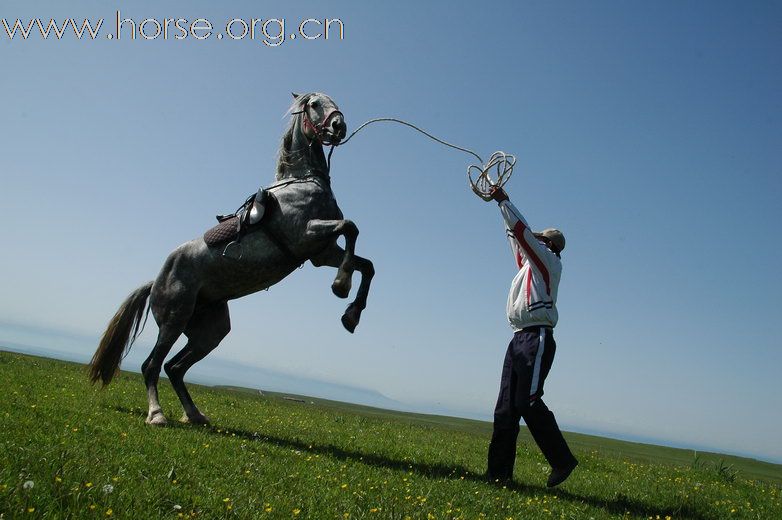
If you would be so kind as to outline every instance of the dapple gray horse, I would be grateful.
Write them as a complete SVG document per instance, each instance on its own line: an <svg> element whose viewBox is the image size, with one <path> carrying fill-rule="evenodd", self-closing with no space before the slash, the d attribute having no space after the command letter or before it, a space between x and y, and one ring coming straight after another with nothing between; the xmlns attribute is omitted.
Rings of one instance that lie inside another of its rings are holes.
<svg viewBox="0 0 782 520"><path fill-rule="evenodd" d="M370 261L354 254L358 229L352 221L344 219L330 186L329 167L323 149L323 145L337 145L345 136L347 128L343 115L329 97L320 93L294 95L291 121L283 137L277 165L276 182L268 188L279 206L264 218L265 233L260 231L250 232L242 238L239 259L223 256L223 247L209 247L202 237L179 246L170 254L156 279L135 290L120 307L110 322L90 363L90 380L107 385L118 371L121 360L136 338L147 302L159 329L157 340L151 353L142 365L148 400L147 424L160 425L167 423L158 399L157 385L161 368L168 353L181 334L187 337L187 345L165 364L164 368L184 408L183 422L202 424L210 422L195 406L182 379L188 369L214 349L230 331L228 301L268 288L286 277L308 259L314 266L329 266L338 268L331 290L340 298L346 298L350 292L352 275L355 270L361 272L361 282L355 299L347 308L341 320L344 326L351 334L359 322L361 313L365 306L374 269ZM345 249L337 245L337 238L345 236Z"/></svg>

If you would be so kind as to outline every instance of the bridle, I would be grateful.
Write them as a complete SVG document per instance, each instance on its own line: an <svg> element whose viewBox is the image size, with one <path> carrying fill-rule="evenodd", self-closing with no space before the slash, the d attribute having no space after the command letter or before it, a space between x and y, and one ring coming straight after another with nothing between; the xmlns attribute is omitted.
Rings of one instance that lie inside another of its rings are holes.
<svg viewBox="0 0 782 520"><path fill-rule="evenodd" d="M301 114L304 122L304 126L310 129L319 143L325 146L334 146L338 143L335 143L327 136L326 129L331 120L338 115L344 118L344 114L340 110L335 109L330 112L318 126L312 122L307 110L308 106L306 104L299 112L293 112L293 114Z"/></svg>
<svg viewBox="0 0 782 520"><path fill-rule="evenodd" d="M334 149L339 143L332 141L327 135L326 130L327 126L334 117L338 115L344 118L344 114L339 110L335 109L328 113L322 122L318 125L314 124L308 114L308 103L305 103L301 110L290 113L293 115L302 114L304 126L310 129L313 133L317 141L323 146L331 146L327 159L327 170L330 170L330 162Z"/></svg>

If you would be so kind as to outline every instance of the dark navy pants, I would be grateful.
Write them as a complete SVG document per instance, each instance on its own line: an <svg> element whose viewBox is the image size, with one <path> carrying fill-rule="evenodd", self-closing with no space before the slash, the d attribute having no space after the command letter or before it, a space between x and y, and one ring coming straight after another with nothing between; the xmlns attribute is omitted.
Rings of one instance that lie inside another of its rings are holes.
<svg viewBox="0 0 782 520"><path fill-rule="evenodd" d="M488 454L488 475L489 479L512 480L520 418L523 418L536 443L551 466L557 468L571 464L575 459L560 431L553 414L542 400L544 382L550 370L556 349L552 328L547 327L529 327L515 333L508 347L504 361L499 394L495 408L493 433Z"/></svg>

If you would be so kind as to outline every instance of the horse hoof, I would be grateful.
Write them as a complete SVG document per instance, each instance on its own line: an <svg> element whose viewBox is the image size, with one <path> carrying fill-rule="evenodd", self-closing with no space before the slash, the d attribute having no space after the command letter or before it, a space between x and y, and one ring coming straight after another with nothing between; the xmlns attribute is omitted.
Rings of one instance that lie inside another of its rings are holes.
<svg viewBox="0 0 782 520"><path fill-rule="evenodd" d="M157 410L150 413L145 421L147 425L160 426L164 426L167 424L167 420L161 410Z"/></svg>
<svg viewBox="0 0 782 520"><path fill-rule="evenodd" d="M351 286L349 278L347 282L335 280L331 287L334 294L339 298L344 299L348 297L350 292Z"/></svg>
<svg viewBox="0 0 782 520"><path fill-rule="evenodd" d="M180 419L180 423L199 425L206 425L210 424L210 420L206 415L200 414L190 417L185 413Z"/></svg>
<svg viewBox="0 0 782 520"><path fill-rule="evenodd" d="M353 333L358 325L360 317L360 311L356 310L354 307L350 306L345 312L342 317L341 321L344 327L348 332Z"/></svg>
<svg viewBox="0 0 782 520"><path fill-rule="evenodd" d="M342 315L341 321L344 327L348 332L353 333L358 323L356 322L346 315Z"/></svg>

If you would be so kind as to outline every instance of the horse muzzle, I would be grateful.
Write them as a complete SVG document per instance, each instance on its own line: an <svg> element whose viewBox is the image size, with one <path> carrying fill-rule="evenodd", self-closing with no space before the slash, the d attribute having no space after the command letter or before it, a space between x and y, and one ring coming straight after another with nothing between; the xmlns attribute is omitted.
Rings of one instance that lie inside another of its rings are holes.
<svg viewBox="0 0 782 520"><path fill-rule="evenodd" d="M328 125L323 130L322 141L324 144L337 145L344 139L347 133L347 126L341 113L333 113L335 116L328 119Z"/></svg>

